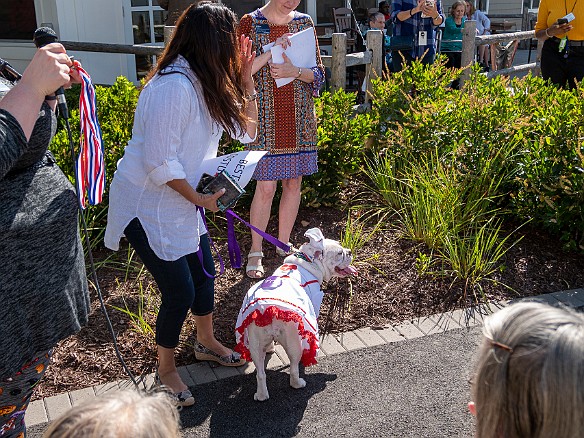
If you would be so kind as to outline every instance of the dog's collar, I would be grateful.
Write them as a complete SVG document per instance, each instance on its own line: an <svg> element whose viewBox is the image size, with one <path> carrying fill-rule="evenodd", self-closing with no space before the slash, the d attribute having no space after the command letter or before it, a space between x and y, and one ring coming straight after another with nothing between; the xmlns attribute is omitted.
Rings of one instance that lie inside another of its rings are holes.
<svg viewBox="0 0 584 438"><path fill-rule="evenodd" d="M293 253L294 257L295 256L310 263L312 263L312 261L310 257L306 254L300 251Z"/></svg>

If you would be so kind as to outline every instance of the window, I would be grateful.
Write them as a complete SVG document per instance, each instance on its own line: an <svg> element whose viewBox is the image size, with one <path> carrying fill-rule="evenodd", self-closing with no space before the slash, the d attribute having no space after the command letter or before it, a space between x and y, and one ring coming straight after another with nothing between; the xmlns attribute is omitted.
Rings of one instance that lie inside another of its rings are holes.
<svg viewBox="0 0 584 438"><path fill-rule="evenodd" d="M37 26L35 12L34 0L23 0L19 1L9 0L0 0L0 40L21 40L32 41L33 36Z"/></svg>
<svg viewBox="0 0 584 438"><path fill-rule="evenodd" d="M135 44L157 44L162 45L164 42L164 24L166 20L167 12L161 9L158 5L157 0L131 0L131 11L133 42ZM136 71L138 80L145 77L151 68L156 62L156 56L135 55L136 65Z"/></svg>

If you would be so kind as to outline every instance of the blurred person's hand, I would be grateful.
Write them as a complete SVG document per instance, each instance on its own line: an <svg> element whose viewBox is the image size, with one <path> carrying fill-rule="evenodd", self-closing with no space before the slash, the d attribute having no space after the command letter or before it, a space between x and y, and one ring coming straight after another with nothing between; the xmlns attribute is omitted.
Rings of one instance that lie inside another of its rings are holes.
<svg viewBox="0 0 584 438"><path fill-rule="evenodd" d="M566 23L562 24L555 23L547 29L547 34L550 36L554 36L566 33L570 31L573 27L570 23Z"/></svg>
<svg viewBox="0 0 584 438"><path fill-rule="evenodd" d="M71 76L71 69L73 63L67 54L65 48L59 43L51 43L37 50L33 58L25 70L20 81L24 85L37 92L39 96L43 96L53 94L59 87L68 85L72 81L80 81L78 73Z"/></svg>

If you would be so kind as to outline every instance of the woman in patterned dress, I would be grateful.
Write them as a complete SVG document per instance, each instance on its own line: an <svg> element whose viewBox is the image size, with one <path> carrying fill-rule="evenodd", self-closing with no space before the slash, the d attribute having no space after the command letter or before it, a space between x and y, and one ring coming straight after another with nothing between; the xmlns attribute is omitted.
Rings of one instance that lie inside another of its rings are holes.
<svg viewBox="0 0 584 438"><path fill-rule="evenodd" d="M295 11L301 0L270 0L266 5L241 18L238 33L248 35L253 42L257 55L252 69L258 93L259 130L256 141L246 146L251 150L269 151L258 164L254 174L257 183L250 213L250 223L264 231L268 224L272 203L278 180L282 180L282 195L279 206L279 224L278 239L283 242L288 242L297 215L301 197L300 193L302 176L317 173L317 133L313 99L324 82L324 68L321 61L318 44L315 45L317 65L310 68L301 68L295 65L284 55L284 63L278 64L272 63L270 50L264 52L263 46L270 43L287 48L292 34L314 26L310 16ZM245 273L251 278L261 278L265 275L262 263L262 237L252 231L252 244ZM292 82L279 88L274 81L280 78L295 78Z"/></svg>

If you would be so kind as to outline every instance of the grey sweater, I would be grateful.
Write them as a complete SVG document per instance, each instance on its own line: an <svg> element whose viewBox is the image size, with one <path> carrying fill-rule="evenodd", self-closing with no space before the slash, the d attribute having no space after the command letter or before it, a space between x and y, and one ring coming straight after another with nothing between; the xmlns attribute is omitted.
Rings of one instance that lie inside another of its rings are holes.
<svg viewBox="0 0 584 438"><path fill-rule="evenodd" d="M76 195L72 186L60 169L45 155L56 126L56 118L48 105L43 104L30 140L27 142L21 127L10 113L0 110L0 381L12 375L37 354L53 348L59 341L76 332L87 323L90 305L83 253L78 228Z"/></svg>

